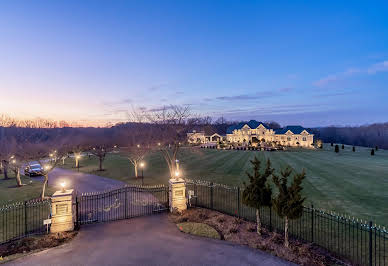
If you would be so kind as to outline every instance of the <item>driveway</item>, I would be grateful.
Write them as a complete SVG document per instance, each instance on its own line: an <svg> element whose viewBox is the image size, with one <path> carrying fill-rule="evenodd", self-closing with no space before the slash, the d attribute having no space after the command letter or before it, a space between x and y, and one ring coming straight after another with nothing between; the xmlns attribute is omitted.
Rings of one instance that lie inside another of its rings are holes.
<svg viewBox="0 0 388 266"><path fill-rule="evenodd" d="M96 224L81 227L79 234L72 242L59 247L33 254L11 262L6 265L75 265L202 265L294 265L264 252L224 241L198 237L182 233L177 229L176 225L169 222L166 214L136 218L103 224Z"/></svg>
<svg viewBox="0 0 388 266"><path fill-rule="evenodd" d="M67 188L73 188L76 192L80 193L89 192L96 192L114 189L114 188L121 187L125 185L125 183L120 181L90 174L59 168L55 168L54 170L49 173L49 185L50 185L59 190L61 182L65 182ZM38 180L43 180L43 177L32 177L33 179Z"/></svg>

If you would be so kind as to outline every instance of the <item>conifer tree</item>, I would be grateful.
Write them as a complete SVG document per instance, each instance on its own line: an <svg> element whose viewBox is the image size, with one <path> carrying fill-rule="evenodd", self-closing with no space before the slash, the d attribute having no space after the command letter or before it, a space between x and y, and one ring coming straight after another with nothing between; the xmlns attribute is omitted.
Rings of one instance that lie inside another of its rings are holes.
<svg viewBox="0 0 388 266"><path fill-rule="evenodd" d="M352 151L355 152L355 146L353 146Z"/></svg>
<svg viewBox="0 0 388 266"><path fill-rule="evenodd" d="M375 154L375 152L373 148L371 151L371 156L374 156Z"/></svg>
<svg viewBox="0 0 388 266"><path fill-rule="evenodd" d="M263 173L261 173L261 163L255 155L255 158L250 161L253 166L253 175L247 171L246 173L249 178L249 183L247 186L244 181L244 190L242 196L242 200L245 205L252 207L256 209L257 231L258 234L261 235L261 226L260 209L266 206L270 207L272 198L272 189L268 182L269 177L271 176L274 170L271 166L271 163L269 159L267 161L266 167Z"/></svg>
<svg viewBox="0 0 388 266"><path fill-rule="evenodd" d="M305 177L305 173L304 169L301 173L296 173L294 174L292 183L288 187L288 179L294 169L288 167L281 171L281 178L274 174L273 175L273 181L279 191L277 195L273 200L273 203L275 210L279 216L285 219L284 242L285 247L289 248L288 232L289 224L289 220L296 219L300 218L303 213L303 203L305 199L301 194L302 188L302 182Z"/></svg>
<svg viewBox="0 0 388 266"><path fill-rule="evenodd" d="M335 145L335 152L338 153L339 151L339 146L337 145Z"/></svg>
<svg viewBox="0 0 388 266"><path fill-rule="evenodd" d="M331 142L331 146L333 146L333 142Z"/></svg>
<svg viewBox="0 0 388 266"><path fill-rule="evenodd" d="M345 148L343 143L342 145L342 149L344 149Z"/></svg>

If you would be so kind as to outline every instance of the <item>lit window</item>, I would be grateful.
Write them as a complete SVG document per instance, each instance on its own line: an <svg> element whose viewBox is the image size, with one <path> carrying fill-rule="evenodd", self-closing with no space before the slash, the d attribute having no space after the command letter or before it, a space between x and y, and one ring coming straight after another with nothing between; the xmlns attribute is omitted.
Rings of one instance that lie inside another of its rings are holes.
<svg viewBox="0 0 388 266"><path fill-rule="evenodd" d="M303 137L303 141L306 141L307 140L306 137Z"/></svg>
<svg viewBox="0 0 388 266"><path fill-rule="evenodd" d="M287 137L287 140L290 141L291 141L291 137Z"/></svg>

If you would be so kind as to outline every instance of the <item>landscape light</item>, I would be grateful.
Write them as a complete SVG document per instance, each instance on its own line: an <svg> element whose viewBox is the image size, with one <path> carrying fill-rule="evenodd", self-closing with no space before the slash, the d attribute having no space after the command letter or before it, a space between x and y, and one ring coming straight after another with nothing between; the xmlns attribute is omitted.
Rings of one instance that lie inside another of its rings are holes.
<svg viewBox="0 0 388 266"><path fill-rule="evenodd" d="M61 184L60 184L62 188L62 192L66 192L65 185L66 187L66 182L61 182Z"/></svg>
<svg viewBox="0 0 388 266"><path fill-rule="evenodd" d="M44 168L45 170L49 170L51 168L49 167L51 166L48 165L44 166Z"/></svg>
<svg viewBox="0 0 388 266"><path fill-rule="evenodd" d="M77 154L76 159L80 159L80 155L78 155Z"/></svg>
<svg viewBox="0 0 388 266"><path fill-rule="evenodd" d="M180 172L178 171L175 172L175 177L178 178L180 174Z"/></svg>
<svg viewBox="0 0 388 266"><path fill-rule="evenodd" d="M141 168L144 168L145 164L144 162L141 162L140 165Z"/></svg>
<svg viewBox="0 0 388 266"><path fill-rule="evenodd" d="M137 147L140 148L140 144L138 144Z"/></svg>
<svg viewBox="0 0 388 266"><path fill-rule="evenodd" d="M15 158L14 160L13 158L12 163L15 164L16 162Z"/></svg>
<svg viewBox="0 0 388 266"><path fill-rule="evenodd" d="M159 141L158 146L161 146L161 143Z"/></svg>

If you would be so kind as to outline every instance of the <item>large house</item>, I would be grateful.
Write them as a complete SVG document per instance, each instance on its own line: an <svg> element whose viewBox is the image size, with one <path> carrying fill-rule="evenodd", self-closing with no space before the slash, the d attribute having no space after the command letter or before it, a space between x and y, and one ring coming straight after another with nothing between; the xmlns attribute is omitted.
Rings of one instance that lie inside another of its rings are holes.
<svg viewBox="0 0 388 266"><path fill-rule="evenodd" d="M288 126L278 129L274 129L270 128L263 123L253 120L248 122L244 122L231 126L227 129L226 136L222 136L216 133L207 135L203 132L194 131L187 134L188 140L189 143L206 144L217 143L225 140L232 144L248 145L257 146L266 143L275 144L284 146L299 147L313 148L314 136L309 130L300 126Z"/></svg>
<svg viewBox="0 0 388 266"><path fill-rule="evenodd" d="M264 125L264 123L253 120L246 123L240 123L236 125L231 126L227 129L226 140L232 143L240 143L242 144L249 143L254 146L258 145L258 144L263 142L279 144L283 146L301 147L312 148L313 146L313 141L314 135L305 128L298 126L287 126L283 128L277 129L272 129Z"/></svg>

